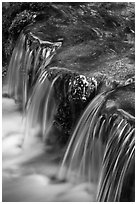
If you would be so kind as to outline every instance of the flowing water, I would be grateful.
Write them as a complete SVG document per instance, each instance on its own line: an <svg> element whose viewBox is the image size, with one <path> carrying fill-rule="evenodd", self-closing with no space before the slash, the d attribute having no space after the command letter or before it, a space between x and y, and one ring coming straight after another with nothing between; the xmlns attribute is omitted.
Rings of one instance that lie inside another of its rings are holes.
<svg viewBox="0 0 137 204"><path fill-rule="evenodd" d="M60 48L60 47L62 43L60 42L50 43L52 42L38 40L31 32L27 35L23 33L22 32L13 51L8 70L7 78L8 91L8 95L12 96L15 100L22 100L24 107L27 100L29 89L28 91L28 86L30 90L31 89L35 83L37 77L42 71L50 62L52 58L55 54L57 49Z"/></svg>
<svg viewBox="0 0 137 204"><path fill-rule="evenodd" d="M3 96L5 93L8 97L3 97L3 166L3 201L9 202L46 201L91 201L95 200L95 191L96 187L94 184L90 186L87 182L76 184L66 179L58 179L58 173L64 150L56 150L46 145L45 146L46 136L51 128L54 120L54 116L56 113L57 104L55 98L54 83L58 80L59 76L58 74L51 83L47 77L47 72L45 69L48 64L55 53L57 48L61 46L60 42L55 43L45 42L33 42L33 48L31 51L31 47L28 41L28 37L23 32L20 36L13 52L9 66L7 78L7 84L3 88ZM54 137L56 136L56 132L54 132ZM29 78L29 73L32 76ZM81 196L78 195L81 191ZM42 54L43 59L40 58Z"/></svg>
<svg viewBox="0 0 137 204"><path fill-rule="evenodd" d="M48 139L53 140L52 144L56 143L57 131L53 129L58 106L58 101L56 96L55 87L61 76L61 72L69 71L65 69L53 68L47 69L52 58L61 45L61 42L53 42L42 41L31 33L25 34L22 32L14 49L9 66L8 72L7 83L3 88L3 93L7 94L9 98L3 96L3 201L9 202L48 201L119 201L125 177L131 163L134 159L135 138L134 119L132 116L125 117L126 113L121 110L111 108L107 111L106 103L108 98L115 90L110 90L97 94L89 104L81 116L71 136L67 146L61 147L59 145L53 146L47 143ZM56 76L52 80L49 75L51 70L57 72ZM132 119L132 124L127 122Z"/></svg>

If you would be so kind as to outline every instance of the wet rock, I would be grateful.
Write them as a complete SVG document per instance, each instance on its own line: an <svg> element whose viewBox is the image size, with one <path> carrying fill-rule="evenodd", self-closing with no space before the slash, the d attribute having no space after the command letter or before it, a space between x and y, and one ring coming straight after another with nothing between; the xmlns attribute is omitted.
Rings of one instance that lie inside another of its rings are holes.
<svg viewBox="0 0 137 204"><path fill-rule="evenodd" d="M37 3L33 2L23 3L25 2L17 3L11 3L7 4L3 3L3 57L4 64L10 56L15 42L17 39L21 31L27 24L36 34L42 32L45 38L52 41L62 38L64 43L62 50L53 63L54 64L58 63L58 66L62 66L71 69L85 70L89 71L101 66L100 57L101 59L105 57L105 62L107 58L114 57L117 53L125 53L126 50L133 46L134 42L134 3ZM10 48L8 52L7 47Z"/></svg>
<svg viewBox="0 0 137 204"><path fill-rule="evenodd" d="M94 97L96 93L96 88L97 83L96 80L89 77L87 77L76 72L71 72L68 70L60 70L60 72L58 69L54 70L48 71L48 79L52 81L56 76L60 74L60 76L54 85L54 89L56 94L55 96L58 104L57 114L55 116L54 128L58 129L62 132L63 130L63 137L61 133L59 138L57 138L57 141L63 144L67 142L69 137L73 130L78 120L78 119L87 105Z"/></svg>
<svg viewBox="0 0 137 204"><path fill-rule="evenodd" d="M78 72L72 72L66 69L60 69L56 68L54 69L48 70L48 79L52 82L55 77L59 76L58 80L54 84L55 95L58 106L57 111L53 125L55 129L54 131L59 133L55 143L60 143L64 145L68 140L69 137L72 133L80 117L87 106L97 94L102 92L111 90L115 90L108 98L107 100L110 100L120 108L128 112L132 115L134 115L134 108L135 104L134 93L134 80L131 79L127 81L123 80L124 81L117 81L112 78L107 76L100 73L94 73L91 77L79 74Z"/></svg>

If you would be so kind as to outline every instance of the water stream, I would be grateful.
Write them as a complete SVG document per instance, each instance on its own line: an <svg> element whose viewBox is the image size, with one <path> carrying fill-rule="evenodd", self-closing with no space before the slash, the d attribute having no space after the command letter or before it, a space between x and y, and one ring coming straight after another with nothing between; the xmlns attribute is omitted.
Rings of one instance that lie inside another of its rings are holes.
<svg viewBox="0 0 137 204"><path fill-rule="evenodd" d="M13 51L8 70L7 84L3 87L3 91L8 97L3 97L3 201L7 202L50 201L119 201L121 194L124 181L127 172L134 158L135 136L134 122L129 123L130 118L133 122L135 120L129 113L126 119L124 113L113 106L113 102L110 102L109 112L106 103L108 98L115 90L111 88L103 92L96 94L86 107L77 121L73 132L68 140L67 144L63 147L56 143L57 135L62 133L59 129L54 129L55 117L58 112L59 103L55 87L62 78L62 73L69 73L68 69L52 68L47 68L53 57L61 46L62 42L54 42L42 41L32 33L25 34L22 32ZM56 73L54 78L50 72ZM72 102L72 114L74 108ZM47 142L50 137L50 143Z"/></svg>

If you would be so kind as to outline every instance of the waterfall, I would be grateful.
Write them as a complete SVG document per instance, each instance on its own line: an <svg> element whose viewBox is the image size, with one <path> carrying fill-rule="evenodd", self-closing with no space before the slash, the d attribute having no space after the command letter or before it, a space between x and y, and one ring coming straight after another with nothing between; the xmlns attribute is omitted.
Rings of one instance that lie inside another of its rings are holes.
<svg viewBox="0 0 137 204"><path fill-rule="evenodd" d="M32 33L30 32L26 34L22 31L17 42L12 54L8 69L7 78L7 94L11 97L18 101L22 101L25 110L25 106L30 94L30 91L33 87L38 77L42 71L42 70L46 68L55 54L57 49L59 49L62 44L61 42L53 42L45 41L41 40Z"/></svg>
<svg viewBox="0 0 137 204"><path fill-rule="evenodd" d="M135 153L135 131L133 119L133 116L127 114L123 114L123 111L119 112L119 110L112 106L112 110L106 111L102 111L109 95L115 91L110 91L108 92L100 93L92 100L85 110L80 119L74 131L69 143L60 168L59 177L68 177L75 172L74 177L74 181L78 180L83 179L93 183L98 183L97 201L104 202L113 201L119 201L121 194L124 181L128 168L130 164L133 160ZM128 123L132 119L132 124ZM127 115L129 116L127 121Z"/></svg>
<svg viewBox="0 0 137 204"><path fill-rule="evenodd" d="M94 93L91 101L86 106L74 129L64 155L59 172L59 178L67 177L68 178L74 174L73 182L81 182L85 181L96 184L98 187L96 198L97 201L119 201L121 196L124 180L135 153L135 136L134 117L125 111L112 105L112 109L107 112L105 105L109 96L116 91L114 87L108 90L104 90L104 92L98 93L98 85L95 81L87 92ZM23 107L23 120L25 124L25 136L23 139L22 147L25 148L31 139L30 132L33 128L39 127L39 135L46 146L48 137L52 137L51 133L58 109L59 101L57 98L55 86L60 78L60 76L62 81L62 73L73 73L65 68L52 67L47 69L47 68L56 52L62 44L61 42L50 42L41 40L31 32L26 34L22 31L13 52L9 65L7 79L7 94L12 97L17 101L22 103ZM71 94L75 94L76 86L72 92L71 89L73 85L66 80L66 84L62 86L65 96L67 91ZM67 96L70 99L69 103L72 115L75 114L75 107L77 104L70 100L74 99ZM50 71L52 71L56 74L50 77ZM86 101L86 95L83 96L83 101ZM87 90L89 84L86 84ZM94 86L97 90L94 92ZM72 119L75 120L76 116ZM86 82L86 77L84 79Z"/></svg>
<svg viewBox="0 0 137 204"><path fill-rule="evenodd" d="M100 139L102 135L102 127L100 130L99 135L99 139L96 138L96 134L97 125L96 123L99 116L100 111L106 99L107 93L101 93L95 97L88 106L81 117L76 127L69 143L61 166L60 173L61 177L63 174L62 169L64 169L64 165L68 166L67 172L69 176L69 170L78 170L79 172L79 176L83 175L90 182L97 182L98 175L98 171L99 167L101 164L103 147L101 147ZM100 152L100 154L96 155L98 149ZM75 173L78 175L78 172Z"/></svg>
<svg viewBox="0 0 137 204"><path fill-rule="evenodd" d="M127 121L119 116L114 123L112 128L109 134L109 139L107 143L106 147L102 164L101 172L98 189L97 200L100 201L106 202L111 202L115 201L116 202L120 200L120 198L124 181L124 179L128 170L129 164L130 166L131 161L133 161L135 153L135 128L129 125Z"/></svg>
<svg viewBox="0 0 137 204"><path fill-rule="evenodd" d="M43 143L46 139L46 136L49 131L52 127L53 121L54 123L54 119L57 109L57 103L55 99L55 96L54 85L60 76L61 75L58 75L54 78L52 82L48 79L48 72L45 70L43 70L43 71L38 78L38 79L33 89L33 91L29 99L27 104L25 116L26 130L26 134L25 134L27 138L25 138L24 139L24 145L28 142L27 137L29 140L29 132L30 130L38 125L40 125L41 133L42 139L43 137Z"/></svg>

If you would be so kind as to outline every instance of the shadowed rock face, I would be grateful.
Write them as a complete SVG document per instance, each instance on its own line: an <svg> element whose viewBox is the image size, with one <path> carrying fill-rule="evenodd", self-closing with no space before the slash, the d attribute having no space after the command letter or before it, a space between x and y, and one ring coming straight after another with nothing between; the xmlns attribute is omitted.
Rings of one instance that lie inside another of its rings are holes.
<svg viewBox="0 0 137 204"><path fill-rule="evenodd" d="M122 109L134 116L135 106L135 98L134 75L135 70L134 51L134 34L135 30L134 21L134 3L3 3L3 74L6 72L7 64L9 60L16 41L22 29L25 34L30 33L30 32L40 40L52 42L62 42L61 48L57 50L56 54L52 59L46 70L52 67L67 68L68 71L61 71L62 73L58 81L55 85L56 96L59 104L57 114L55 117L54 130L52 131L62 132L63 137L55 138L65 145L67 141L81 114L93 97L99 93L118 86L121 84L130 84L126 86L121 86L116 90L114 94L109 97L106 106L110 106L111 104L120 109ZM49 80L54 78L58 73L49 71ZM125 190L123 190L121 199L124 200L123 195ZM131 198L125 198L127 200L131 200Z"/></svg>

